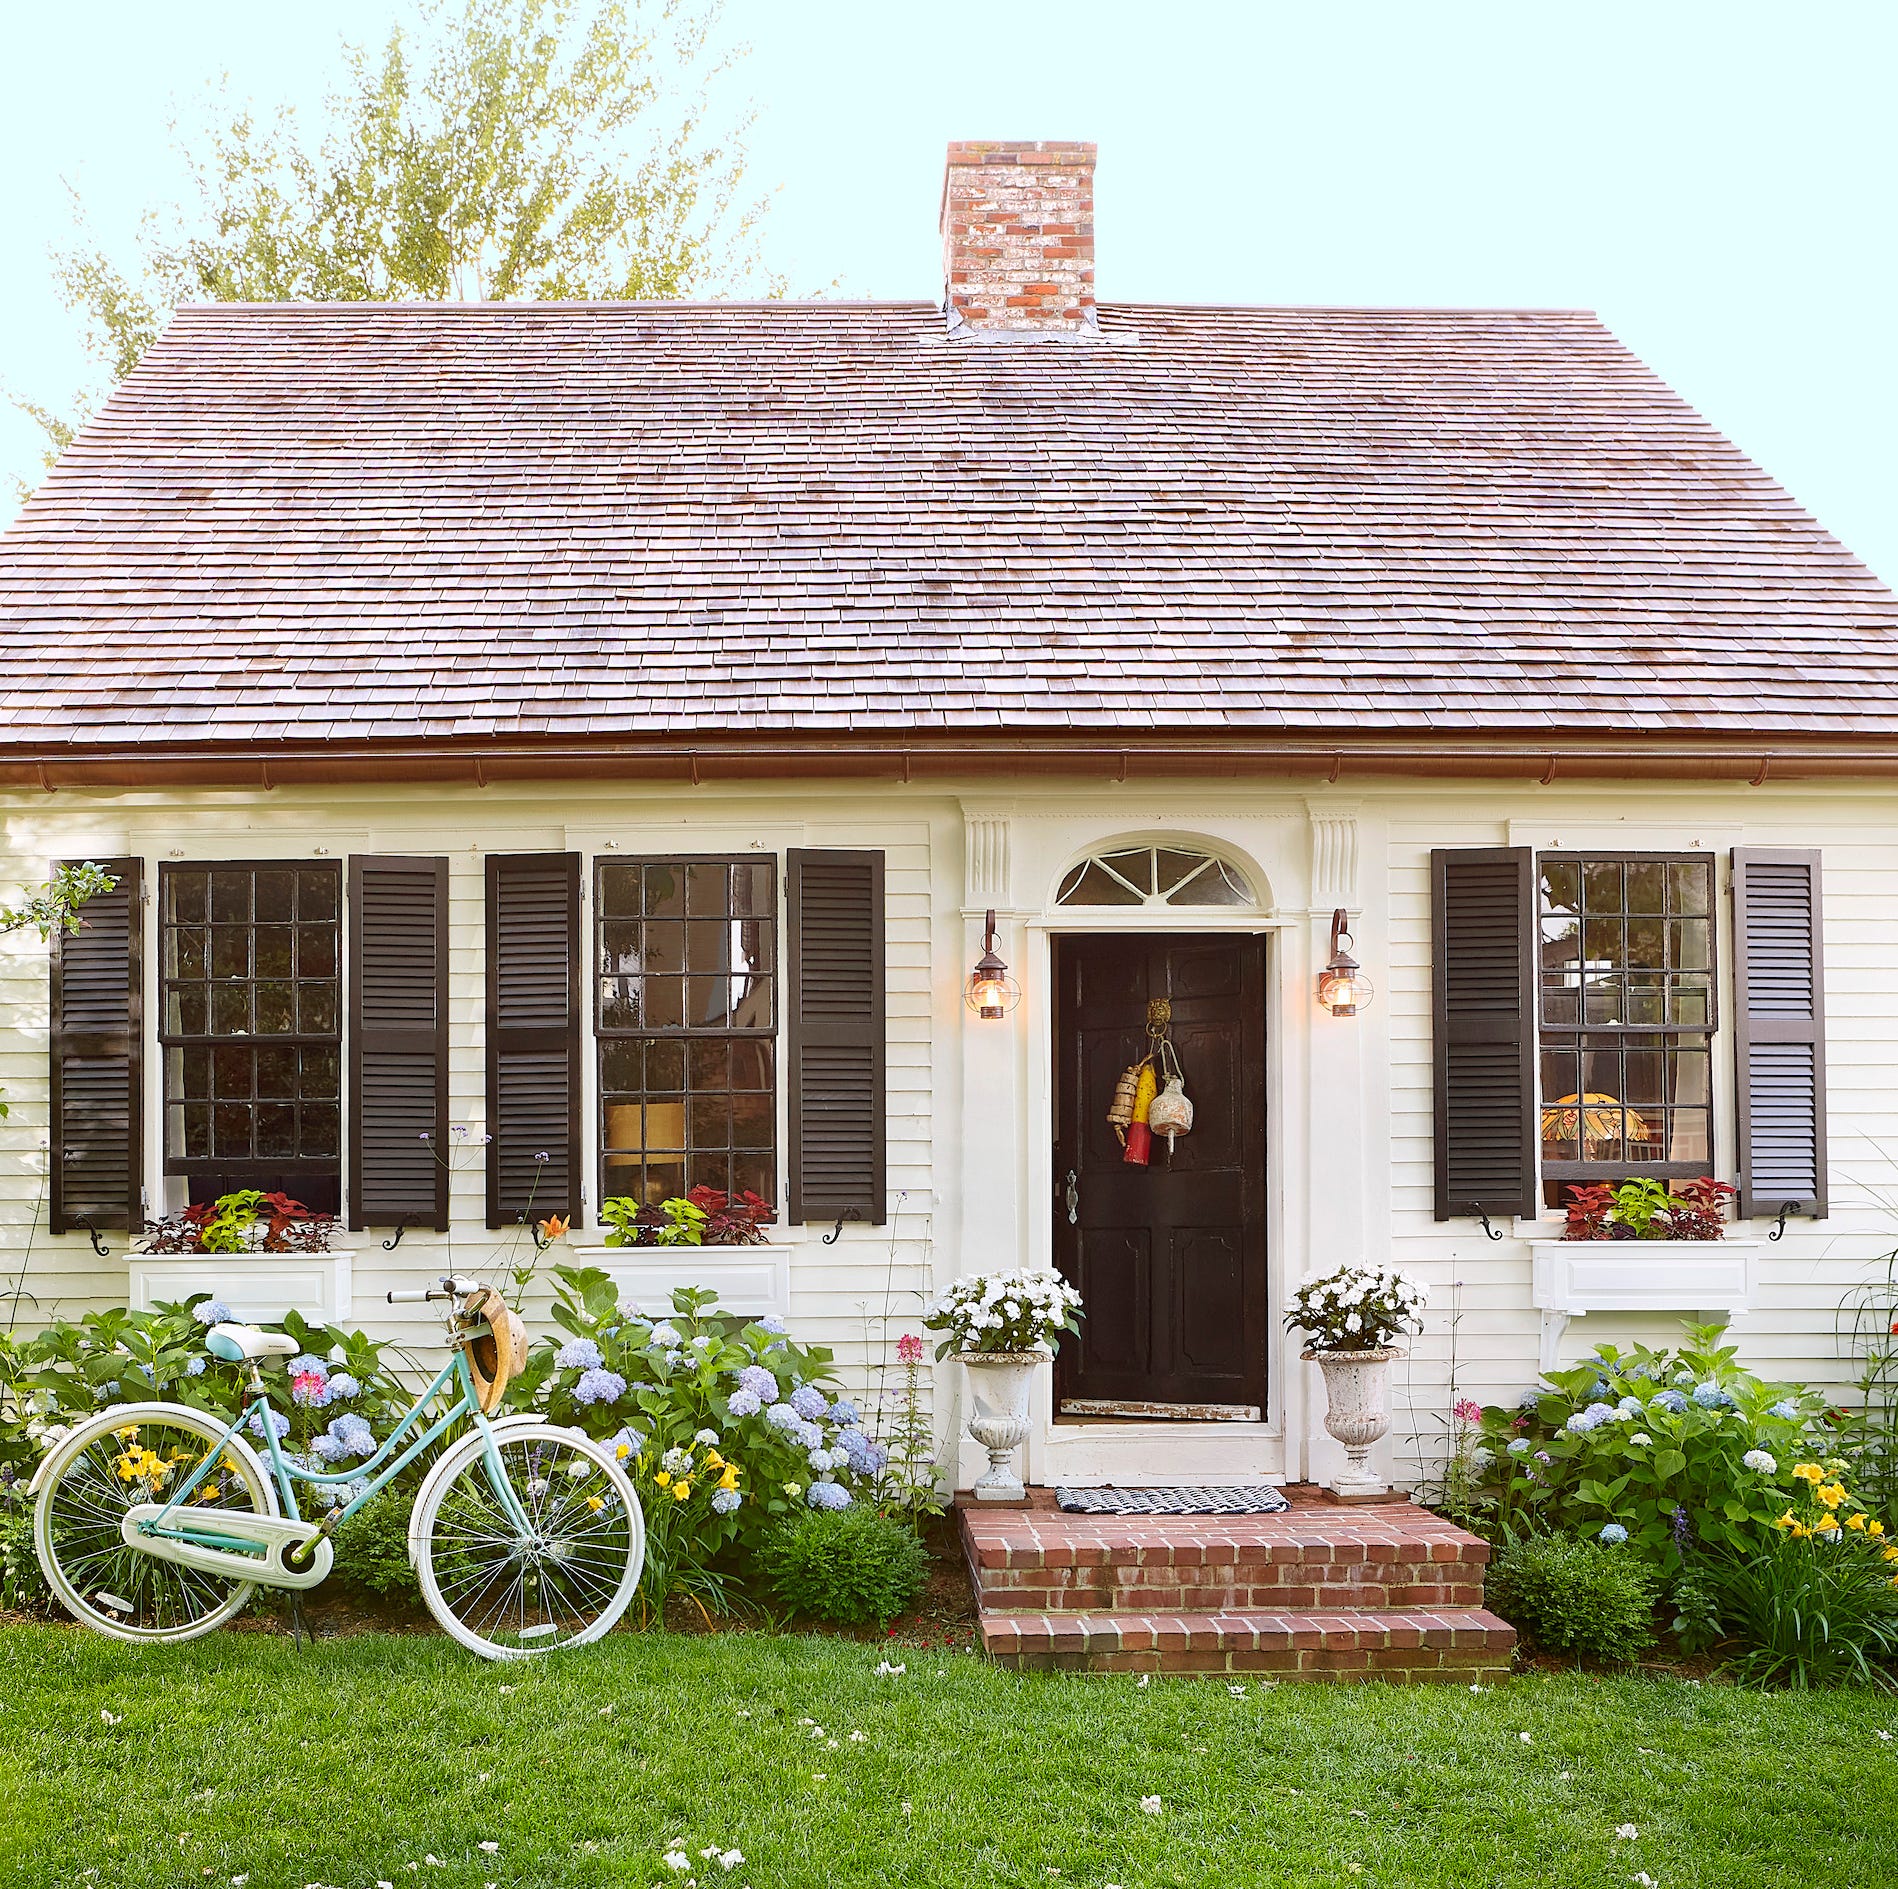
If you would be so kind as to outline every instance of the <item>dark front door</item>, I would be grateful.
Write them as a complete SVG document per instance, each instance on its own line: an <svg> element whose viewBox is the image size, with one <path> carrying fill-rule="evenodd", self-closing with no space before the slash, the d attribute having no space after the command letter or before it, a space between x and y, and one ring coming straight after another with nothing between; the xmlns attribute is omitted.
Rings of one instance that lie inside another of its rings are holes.
<svg viewBox="0 0 1898 1889"><path fill-rule="evenodd" d="M1113 936L1056 939L1055 1251L1058 1267L1084 1295L1081 1335L1061 1345L1057 1395L1068 1414L1111 1414L1116 1403L1264 1409L1268 1342L1265 1236L1264 941L1258 937ZM1197 1120L1170 1155L1156 1136L1149 1167L1128 1165L1108 1115L1121 1071L1148 1053L1148 1003L1158 998L1171 1004L1171 1036Z"/></svg>

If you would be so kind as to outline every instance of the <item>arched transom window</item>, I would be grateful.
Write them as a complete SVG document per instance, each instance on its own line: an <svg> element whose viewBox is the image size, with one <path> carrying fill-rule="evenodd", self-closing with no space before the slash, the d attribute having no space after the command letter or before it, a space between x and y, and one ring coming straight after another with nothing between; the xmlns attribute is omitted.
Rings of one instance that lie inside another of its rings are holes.
<svg viewBox="0 0 1898 1889"><path fill-rule="evenodd" d="M1203 851L1164 845L1119 847L1084 859L1067 872L1057 892L1056 903L1063 906L1108 907L1162 906L1181 907L1224 907L1253 905L1256 896L1245 877L1229 863Z"/></svg>

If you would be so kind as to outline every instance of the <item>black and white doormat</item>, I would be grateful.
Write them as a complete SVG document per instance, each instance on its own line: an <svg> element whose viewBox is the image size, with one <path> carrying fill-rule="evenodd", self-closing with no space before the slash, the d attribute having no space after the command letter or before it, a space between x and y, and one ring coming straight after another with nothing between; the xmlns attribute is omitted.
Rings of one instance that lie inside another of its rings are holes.
<svg viewBox="0 0 1898 1889"><path fill-rule="evenodd" d="M1069 1513L1140 1515L1208 1515L1263 1514L1287 1511L1291 1505L1279 1490L1268 1485L1249 1486L1072 1489L1058 1486L1055 1492L1058 1508Z"/></svg>

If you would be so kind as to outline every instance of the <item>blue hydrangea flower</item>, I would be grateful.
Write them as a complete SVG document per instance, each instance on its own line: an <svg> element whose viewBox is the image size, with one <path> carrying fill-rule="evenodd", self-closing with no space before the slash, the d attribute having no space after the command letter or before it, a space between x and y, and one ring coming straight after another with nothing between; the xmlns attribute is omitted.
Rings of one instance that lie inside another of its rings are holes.
<svg viewBox="0 0 1898 1889"><path fill-rule="evenodd" d="M683 1475L690 1469L692 1461L690 1453L682 1448L674 1446L663 1454L661 1466L671 1476Z"/></svg>
<svg viewBox="0 0 1898 1889"><path fill-rule="evenodd" d="M719 1432L710 1428L703 1428L695 1432L694 1441L699 1445L710 1448L715 1448L720 1440Z"/></svg>
<svg viewBox="0 0 1898 1889"><path fill-rule="evenodd" d="M292 1377L303 1374L315 1374L326 1378L330 1375L327 1361L309 1353L303 1353L293 1358L287 1368Z"/></svg>
<svg viewBox="0 0 1898 1889"><path fill-rule="evenodd" d="M830 1413L832 1421L841 1426L857 1425L861 1423L861 1415L854 1403L846 1399L839 1399L832 1405Z"/></svg>
<svg viewBox="0 0 1898 1889"><path fill-rule="evenodd" d="M625 1378L618 1373L594 1366L583 1371L572 1392L576 1402L583 1405L598 1403L609 1404L618 1401L625 1393L627 1386Z"/></svg>
<svg viewBox="0 0 1898 1889"><path fill-rule="evenodd" d="M1644 1407L1639 1399L1630 1395L1620 1399L1616 1407L1619 1412L1624 1416L1632 1417L1641 1415Z"/></svg>
<svg viewBox="0 0 1898 1889"><path fill-rule="evenodd" d="M333 1397L327 1378L311 1383L309 1379L310 1374L305 1374L303 1383L293 1382L291 1392L292 1401L301 1407L315 1409L327 1407Z"/></svg>
<svg viewBox="0 0 1898 1889"><path fill-rule="evenodd" d="M311 1449L314 1455L324 1463L331 1463L347 1453L343 1444L338 1438L328 1434L320 1434L312 1439Z"/></svg>
<svg viewBox="0 0 1898 1889"><path fill-rule="evenodd" d="M794 1390L789 1400L792 1408L807 1421L815 1422L825 1417L829 1410L828 1400L813 1386L806 1385Z"/></svg>
<svg viewBox="0 0 1898 1889"><path fill-rule="evenodd" d="M824 1441L823 1432L818 1425L800 1422L793 1432L801 1446L808 1450L820 1447Z"/></svg>
<svg viewBox="0 0 1898 1889"><path fill-rule="evenodd" d="M739 1372L739 1383L742 1389L757 1399L760 1404L775 1404L780 1396L780 1387L776 1376L763 1366L753 1364L745 1367Z"/></svg>
<svg viewBox="0 0 1898 1889"><path fill-rule="evenodd" d="M289 1417L273 1409L267 1412L271 1429L279 1440L288 1434L291 1426ZM265 1436L262 1421L266 1413L263 1409L252 1413L247 1425L252 1433L261 1439Z"/></svg>
<svg viewBox="0 0 1898 1889"><path fill-rule="evenodd" d="M1796 1420L1800 1414L1798 1406L1792 1399L1783 1399L1770 1407L1770 1414L1781 1419Z"/></svg>
<svg viewBox="0 0 1898 1889"><path fill-rule="evenodd" d="M630 1426L621 1428L609 1441L609 1447L620 1461L637 1456L644 1444L644 1437Z"/></svg>
<svg viewBox="0 0 1898 1889"><path fill-rule="evenodd" d="M1593 1402L1584 1411L1573 1414L1566 1422L1565 1428L1574 1433L1585 1433L1593 1430L1617 1415L1615 1406L1600 1402Z"/></svg>
<svg viewBox="0 0 1898 1889"><path fill-rule="evenodd" d="M1508 1453L1515 1456L1522 1456L1528 1454L1532 1446L1529 1438L1520 1436L1511 1440L1507 1446Z"/></svg>
<svg viewBox="0 0 1898 1889"><path fill-rule="evenodd" d="M586 1338L573 1338L560 1346L555 1355L555 1366L560 1369L597 1370L603 1366L603 1357L596 1342Z"/></svg>
<svg viewBox="0 0 1898 1889"><path fill-rule="evenodd" d="M1598 1539L1603 1543L1609 1545L1621 1545L1629 1539L1628 1529L1618 1523L1610 1522L1599 1531Z"/></svg>
<svg viewBox="0 0 1898 1889"><path fill-rule="evenodd" d="M1704 1409L1720 1408L1731 1401L1726 1393L1716 1382L1708 1381L1696 1385L1692 1394L1693 1402Z"/></svg>
<svg viewBox="0 0 1898 1889"><path fill-rule="evenodd" d="M807 1502L812 1508L822 1510L840 1510L851 1505L851 1497L848 1491L834 1482L820 1480L812 1484L807 1492Z"/></svg>
<svg viewBox="0 0 1898 1889"><path fill-rule="evenodd" d="M710 1507L715 1514L725 1515L734 1512L740 1505L743 1499L739 1490L720 1487L714 1490L710 1499Z"/></svg>
<svg viewBox="0 0 1898 1889"><path fill-rule="evenodd" d="M756 1321L762 1330L777 1335L784 1335L789 1329L783 1318L777 1315L767 1315Z"/></svg>
<svg viewBox="0 0 1898 1889"><path fill-rule="evenodd" d="M676 1348L667 1350L664 1354L664 1363L669 1370L676 1368L679 1364L683 1355L681 1350Z"/></svg>
<svg viewBox="0 0 1898 1889"><path fill-rule="evenodd" d="M819 1447L810 1449L807 1453L807 1460L811 1468L821 1474L827 1473L837 1466L837 1461L828 1450Z"/></svg>
<svg viewBox="0 0 1898 1889"><path fill-rule="evenodd" d="M374 1434L369 1425L362 1417L354 1414L346 1414L330 1421L326 1433L337 1442L345 1454L370 1455L377 1445Z"/></svg>
<svg viewBox="0 0 1898 1889"><path fill-rule="evenodd" d="M741 1418L756 1415L763 1406L757 1395L749 1390L741 1388L732 1393L727 1402L730 1415L736 1418Z"/></svg>
<svg viewBox="0 0 1898 1889"><path fill-rule="evenodd" d="M1747 1451L1741 1460L1744 1466L1761 1474L1770 1476L1776 1473L1777 1465L1776 1459L1768 1452L1760 1449L1755 1449Z"/></svg>
<svg viewBox="0 0 1898 1889"><path fill-rule="evenodd" d="M708 1335L698 1334L693 1336L689 1342L692 1348L702 1350L711 1348L714 1342Z"/></svg>
<svg viewBox="0 0 1898 1889"><path fill-rule="evenodd" d="M661 1323L653 1328L650 1343L669 1348L682 1346L683 1340L680 1333L668 1323Z"/></svg>
<svg viewBox="0 0 1898 1889"><path fill-rule="evenodd" d="M1671 1388L1660 1391L1650 1401L1650 1408L1659 1408L1673 1414L1683 1414L1688 1407L1687 1398L1681 1390Z"/></svg>
<svg viewBox="0 0 1898 1889"><path fill-rule="evenodd" d="M361 1394L361 1384L354 1376L344 1371L339 1371L332 1374L329 1381L329 1386L332 1397L339 1400L353 1399Z"/></svg>
<svg viewBox="0 0 1898 1889"><path fill-rule="evenodd" d="M801 1420L795 1411L787 1404L772 1404L766 1411L767 1421L776 1427L786 1430L797 1430L803 1427Z"/></svg>
<svg viewBox="0 0 1898 1889"><path fill-rule="evenodd" d="M235 1321L235 1314L225 1302L212 1297L194 1308L194 1317L202 1324L208 1326Z"/></svg>
<svg viewBox="0 0 1898 1889"><path fill-rule="evenodd" d="M207 1361L202 1355L191 1357L185 1366L186 1374L195 1377L205 1374L207 1366Z"/></svg>
<svg viewBox="0 0 1898 1889"><path fill-rule="evenodd" d="M887 1452L858 1429L846 1429L835 1440L833 1455L842 1457L854 1473L869 1475L877 1472L887 1463Z"/></svg>
<svg viewBox="0 0 1898 1889"><path fill-rule="evenodd" d="M1516 1407L1519 1412L1532 1413L1537 1410L1543 1392L1533 1388L1524 1392L1518 1399Z"/></svg>

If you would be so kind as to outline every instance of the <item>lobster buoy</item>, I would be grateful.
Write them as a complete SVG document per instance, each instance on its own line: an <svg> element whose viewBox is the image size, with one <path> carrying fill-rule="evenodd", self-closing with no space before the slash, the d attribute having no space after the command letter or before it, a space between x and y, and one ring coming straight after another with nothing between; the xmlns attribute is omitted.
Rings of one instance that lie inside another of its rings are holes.
<svg viewBox="0 0 1898 1889"><path fill-rule="evenodd" d="M1159 1086L1151 1063L1140 1064L1133 1109L1133 1118L1127 1129L1124 1163L1145 1166L1150 1162L1152 1136L1148 1116Z"/></svg>
<svg viewBox="0 0 1898 1889"><path fill-rule="evenodd" d="M1128 1128L1133 1123L1136 1097L1142 1065L1136 1064L1125 1069L1118 1079L1113 1100L1108 1111L1107 1118L1122 1146L1126 1145Z"/></svg>
<svg viewBox="0 0 1898 1889"><path fill-rule="evenodd" d="M1161 1093L1153 1099L1148 1110L1147 1119L1151 1132L1165 1137L1170 1155L1177 1136L1191 1132L1194 1119L1194 1106L1184 1092L1182 1078L1177 1074L1169 1077Z"/></svg>

